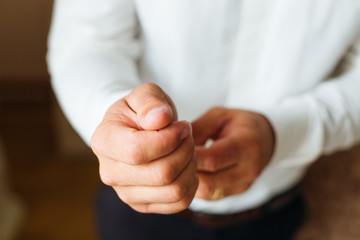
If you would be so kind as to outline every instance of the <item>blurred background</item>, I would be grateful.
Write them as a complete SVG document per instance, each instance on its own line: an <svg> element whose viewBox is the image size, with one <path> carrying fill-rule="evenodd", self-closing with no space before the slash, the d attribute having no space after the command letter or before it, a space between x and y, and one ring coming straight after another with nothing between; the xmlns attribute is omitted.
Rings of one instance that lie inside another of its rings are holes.
<svg viewBox="0 0 360 240"><path fill-rule="evenodd" d="M58 106L51 90L45 58L47 47L47 38L50 22L53 2L49 0L33 0L29 1L0 1L0 142L1 146L0 155L0 240L19 239L23 240L82 239L96 239L95 226L93 212L94 197L99 183L97 160L68 124Z"/></svg>
<svg viewBox="0 0 360 240"><path fill-rule="evenodd" d="M97 160L76 134L67 122L58 106L51 89L45 60L47 36L51 19L52 0L33 0L31 1L0 1L0 240L48 240L97 239L94 212L94 200L99 183ZM311 166L303 184L307 204L309 209L307 219L296 239L333 240L345 240L360 239L360 146L353 149L322 158Z"/></svg>

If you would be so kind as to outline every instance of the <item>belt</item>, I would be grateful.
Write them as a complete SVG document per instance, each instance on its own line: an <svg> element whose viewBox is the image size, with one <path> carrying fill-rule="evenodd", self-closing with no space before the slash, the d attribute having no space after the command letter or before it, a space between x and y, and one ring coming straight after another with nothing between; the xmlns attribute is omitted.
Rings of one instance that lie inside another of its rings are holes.
<svg viewBox="0 0 360 240"><path fill-rule="evenodd" d="M211 214L196 212L187 209L177 214L179 217L187 219L198 225L208 228L220 228L229 226L237 224L241 224L261 218L268 214L275 212L283 208L293 200L300 195L300 186L298 185L289 190L273 198L263 205L259 207L233 214L224 215L222 214Z"/></svg>

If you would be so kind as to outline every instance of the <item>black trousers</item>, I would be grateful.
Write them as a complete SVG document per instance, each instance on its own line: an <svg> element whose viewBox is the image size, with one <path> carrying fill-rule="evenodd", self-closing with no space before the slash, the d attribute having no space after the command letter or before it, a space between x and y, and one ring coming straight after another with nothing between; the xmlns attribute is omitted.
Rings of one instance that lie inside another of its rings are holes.
<svg viewBox="0 0 360 240"><path fill-rule="evenodd" d="M264 239L271 240L290 240L302 222L304 218L305 209L302 197L298 196L289 203L279 210L255 220L222 228L214 229L210 229L196 224L191 221L176 215L144 214L139 213L133 210L127 205L120 200L112 188L107 186L103 186L100 191L97 200L97 220L100 239L105 240L160 240L164 239L169 240L177 239L186 240L200 239L209 240L225 240L230 239L253 240L260 240Z"/></svg>

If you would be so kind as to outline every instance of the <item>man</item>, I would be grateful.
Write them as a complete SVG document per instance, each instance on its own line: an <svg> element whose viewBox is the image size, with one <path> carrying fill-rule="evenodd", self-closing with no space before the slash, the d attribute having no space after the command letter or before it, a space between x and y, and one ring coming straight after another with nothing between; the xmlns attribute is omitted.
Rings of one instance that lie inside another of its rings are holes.
<svg viewBox="0 0 360 240"><path fill-rule="evenodd" d="M61 104L71 123L99 157L101 181L114 188L103 188L99 198L99 219L100 233L103 239L289 239L301 221L303 206L296 187L309 164L321 155L348 148L358 142L360 137L360 58L360 1L318 0L267 1L263 0L169 0L71 0L57 0L55 6L54 19L50 38L49 63L54 88ZM338 68L339 75L333 75Z"/></svg>

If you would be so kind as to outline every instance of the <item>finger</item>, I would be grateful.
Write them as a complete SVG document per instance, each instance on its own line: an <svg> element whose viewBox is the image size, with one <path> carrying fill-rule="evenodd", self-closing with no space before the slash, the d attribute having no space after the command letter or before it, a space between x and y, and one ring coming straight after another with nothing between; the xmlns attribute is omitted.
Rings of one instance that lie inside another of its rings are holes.
<svg viewBox="0 0 360 240"><path fill-rule="evenodd" d="M159 159L140 165L131 165L109 159L103 159L100 163L100 175L103 182L108 185L113 186L164 186L173 182L185 168L194 156L193 147L193 141L191 136L189 135L179 147L174 152Z"/></svg>
<svg viewBox="0 0 360 240"><path fill-rule="evenodd" d="M224 196L225 197L240 194L244 192L250 188L253 182L252 181L248 182L235 182L232 186L214 188L210 191L209 189L204 190L204 184L203 180L199 180L199 186L196 193L195 197L198 198L209 201L212 200L221 200L219 199L214 199L214 195L217 190L218 189L222 189L222 192Z"/></svg>
<svg viewBox="0 0 360 240"><path fill-rule="evenodd" d="M229 116L229 110L226 109L221 107L216 107L211 109L198 119L193 122L192 123L194 141L195 145L204 145L209 138L214 139L215 139L217 134L221 129L225 122L228 120Z"/></svg>
<svg viewBox="0 0 360 240"><path fill-rule="evenodd" d="M116 191L120 197L125 203L130 204L137 204L160 203L173 203L178 202L185 198L188 192L192 189L196 177L196 160L192 159L188 164L181 174L170 184L165 186L157 187L133 186L115 187Z"/></svg>
<svg viewBox="0 0 360 240"><path fill-rule="evenodd" d="M186 122L175 122L163 129L156 131L138 131L135 129L131 128L120 122L107 121L100 125L96 130L92 138L91 147L95 154L99 157L105 157L128 164L136 165L145 163L164 156L174 151L187 136L191 135L191 126Z"/></svg>
<svg viewBox="0 0 360 240"><path fill-rule="evenodd" d="M139 212L144 213L149 213L168 214L172 214L177 213L186 209L191 203L195 195L196 190L198 185L198 178L195 178L194 181L186 195L183 199L177 202L173 203L158 203L142 204L138 204L130 205L133 209Z"/></svg>
<svg viewBox="0 0 360 240"><path fill-rule="evenodd" d="M124 99L120 99L120 100L114 103L107 111L101 124L108 122L112 122L120 124L124 126L125 127L132 128L136 130L140 130L141 128L138 122L136 113L132 110Z"/></svg>
<svg viewBox="0 0 360 240"><path fill-rule="evenodd" d="M235 136L231 135L215 140L211 146L209 147L202 146L198 146L194 149L197 156L198 162L198 170L212 172L218 171L227 168L236 164L244 158L244 152L241 148L241 145Z"/></svg>
<svg viewBox="0 0 360 240"><path fill-rule="evenodd" d="M145 83L134 89L129 95L125 97L125 99L131 109L136 113L139 125L142 129L149 130L158 130L164 128L172 122L177 120L177 115L175 107L173 103L164 91L160 87L155 84L151 83Z"/></svg>
<svg viewBox="0 0 360 240"><path fill-rule="evenodd" d="M212 200L211 199L214 193L218 188L224 189L225 195L231 195L235 194L240 193L249 187L254 180L260 175L260 171L258 167L250 161L247 162L243 162L233 167L214 173L198 172L199 182L199 186L196 195L196 197L208 200Z"/></svg>

